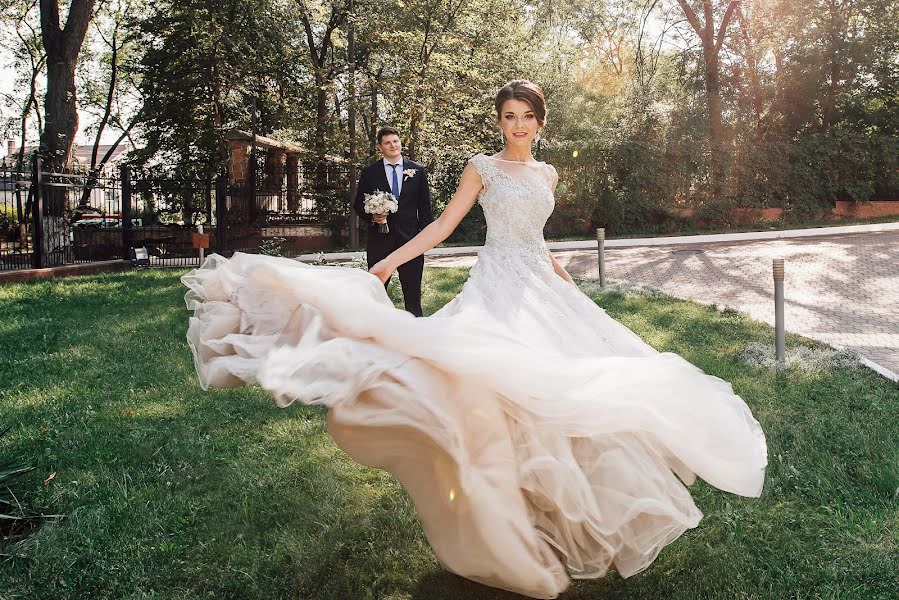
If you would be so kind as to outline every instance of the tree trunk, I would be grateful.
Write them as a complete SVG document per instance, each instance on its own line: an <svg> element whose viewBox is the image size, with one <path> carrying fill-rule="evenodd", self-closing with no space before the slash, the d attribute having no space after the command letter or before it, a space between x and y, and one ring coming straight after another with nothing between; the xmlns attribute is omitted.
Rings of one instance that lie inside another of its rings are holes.
<svg viewBox="0 0 899 600"><path fill-rule="evenodd" d="M114 32L110 46L111 50L110 69L110 81L107 92L107 96L104 108L104 113L98 126L91 158L91 170L94 171L97 167L98 152L103 133L111 114L116 87L118 72L118 59L117 32Z"/></svg>
<svg viewBox="0 0 899 600"><path fill-rule="evenodd" d="M80 52L92 15L94 0L71 0L65 28L60 27L59 0L40 0L42 40L46 51L47 61L47 90L45 98L45 127L41 140L42 151L46 154L47 169L52 172L58 172L70 165L78 121L76 97L75 72ZM69 228L66 216L68 188L48 185L44 189L43 249L47 266L65 264L73 259L69 236Z"/></svg>
<svg viewBox="0 0 899 600"><path fill-rule="evenodd" d="M46 215L42 221L43 227L42 246L45 259L45 267L65 265L74 261L73 249L70 242L71 229L68 221L64 216L54 215ZM51 193L48 197L52 197Z"/></svg>
<svg viewBox="0 0 899 600"><path fill-rule="evenodd" d="M712 179L713 195L718 196L723 189L724 163L723 126L719 74L719 55L730 19L739 5L739 0L729 2L716 35L713 19L712 0L702 0L704 23L700 23L699 19L686 0L677 0L693 30L702 42L702 48L708 109L709 113L708 134L712 165Z"/></svg>
<svg viewBox="0 0 899 600"><path fill-rule="evenodd" d="M371 101L370 112L371 121L370 126L370 148L369 155L373 157L377 155L377 135L379 114L378 87L377 82L381 75L380 70L375 78L370 78L371 93L370 100Z"/></svg>
<svg viewBox="0 0 899 600"><path fill-rule="evenodd" d="M830 46L829 50L830 66L829 74L830 78L822 112L821 125L821 132L827 133L834 120L836 96L838 89L838 83L841 75L840 52L842 45L840 21L835 0L829 0L829 36Z"/></svg>
<svg viewBox="0 0 899 600"><path fill-rule="evenodd" d="M47 56L47 89L45 99L45 128L42 142L49 168L63 168L70 165L75 136L78 126L78 118L76 98L75 72L80 52L92 14L94 0L71 0L65 29L60 27L59 0L40 0L42 38Z"/></svg>
<svg viewBox="0 0 899 600"><path fill-rule="evenodd" d="M761 123L762 103L761 89L758 71L758 61L755 47L749 29L749 25L742 10L738 8L738 16L744 48L745 58L747 65L749 84L750 100L755 116L756 124L757 129Z"/></svg>
<svg viewBox="0 0 899 600"><path fill-rule="evenodd" d="M316 158L315 185L316 190L319 194L325 189L327 177L326 173L325 156L326 152L325 139L325 132L328 125L327 92L324 81L318 77L316 79L317 98L316 107L316 121L314 143L313 149Z"/></svg>
<svg viewBox="0 0 899 600"><path fill-rule="evenodd" d="M350 5L348 0L342 4L332 3L329 17L319 42L317 42L312 23L304 2L298 0L300 8L300 17L305 32L307 48L309 52L311 65L315 76L316 92L316 121L314 143L314 151L316 158L316 170L315 181L316 191L320 193L324 190L326 183L326 166L324 162L325 152L325 133L328 126L327 99L327 84L333 81L336 71L334 67L327 69L328 53L333 46L332 36L335 31L349 15Z"/></svg>
<svg viewBox="0 0 899 600"><path fill-rule="evenodd" d="M73 151L74 141L78 126L78 116L76 104L75 69L74 61L48 61L47 91L45 102L45 128L42 140L42 148L46 154L46 166L49 171L56 172L62 171L70 165ZM63 217L66 213L67 188L47 185L44 209L48 216ZM45 243L50 243L52 237L45 234ZM44 223L49 223L55 221L48 218Z"/></svg>
<svg viewBox="0 0 899 600"><path fill-rule="evenodd" d="M713 151L717 151L720 149L722 140L722 112L719 75L719 66L718 55L714 53L709 53L704 56L707 100L709 115L709 140L712 146Z"/></svg>
<svg viewBox="0 0 899 600"><path fill-rule="evenodd" d="M419 110L420 103L423 101L418 93L413 101L412 109L410 112L410 120L408 140L405 153L412 160L416 160L419 132L419 124L423 111Z"/></svg>
<svg viewBox="0 0 899 600"><path fill-rule="evenodd" d="M210 85L211 101L213 109L213 125L216 135L219 154L219 161L217 165L207 165L207 173L217 172L228 162L229 152L224 133L224 126L226 119L223 102L224 94L221 88L221 81L219 75L218 46L216 45L212 49L209 59L208 71L210 75ZM255 123L255 104L253 118Z"/></svg>
<svg viewBox="0 0 899 600"><path fill-rule="evenodd" d="M47 67L47 90L45 100L45 128L42 143L47 153L48 166L55 168L62 168L70 164L73 150L74 140L78 127L78 116L76 102L75 71L76 61L54 59L49 61Z"/></svg>

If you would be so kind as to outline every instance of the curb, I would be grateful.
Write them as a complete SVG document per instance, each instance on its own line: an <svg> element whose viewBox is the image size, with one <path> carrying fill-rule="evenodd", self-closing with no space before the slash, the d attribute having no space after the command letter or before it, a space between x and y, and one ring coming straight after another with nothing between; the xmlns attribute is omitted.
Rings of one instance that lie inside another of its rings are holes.
<svg viewBox="0 0 899 600"><path fill-rule="evenodd" d="M34 280L46 280L69 276L84 275L123 270L132 268L130 262L126 260L110 260L36 269L24 269L7 271L0 273L0 285L7 283L16 283Z"/></svg>
<svg viewBox="0 0 899 600"><path fill-rule="evenodd" d="M861 362L867 367L889 380L895 383L899 383L899 374L898 374L863 356L861 356Z"/></svg>
<svg viewBox="0 0 899 600"><path fill-rule="evenodd" d="M899 223L873 224L755 232L728 234L715 234L605 240L605 248L620 248L736 242L740 242L834 236L839 235L899 231ZM307 262L323 259L327 261L345 261L363 257L363 251L334 253L308 254L297 256L296 260ZM437 247L425 253L425 257L476 255L483 246L466 246L464 247ZM548 242L547 247L553 251L576 250L596 250L597 240L576 240L563 242Z"/></svg>

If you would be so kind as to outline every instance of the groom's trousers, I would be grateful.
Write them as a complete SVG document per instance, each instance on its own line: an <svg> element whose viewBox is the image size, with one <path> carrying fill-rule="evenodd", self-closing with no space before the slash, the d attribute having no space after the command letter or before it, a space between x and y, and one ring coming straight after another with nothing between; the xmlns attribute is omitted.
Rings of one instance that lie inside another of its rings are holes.
<svg viewBox="0 0 899 600"><path fill-rule="evenodd" d="M421 288L424 260L423 255L411 260L398 268L398 272L404 300L405 310L418 317L423 316L421 301ZM385 234L369 229L367 245L367 260L369 268L386 257L392 252L408 241L390 233ZM389 284L389 279L385 284L385 290Z"/></svg>

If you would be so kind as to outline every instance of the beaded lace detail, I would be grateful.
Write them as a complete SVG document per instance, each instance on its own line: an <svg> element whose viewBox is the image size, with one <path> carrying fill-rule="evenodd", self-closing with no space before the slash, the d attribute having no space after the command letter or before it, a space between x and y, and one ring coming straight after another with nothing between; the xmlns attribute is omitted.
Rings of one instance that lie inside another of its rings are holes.
<svg viewBox="0 0 899 600"><path fill-rule="evenodd" d="M552 166L544 163L519 163L494 159L479 153L468 161L477 168L484 186L479 195L479 201L484 211L487 227L485 246L480 254L480 260L487 258L496 258L510 267L525 266L530 270L553 270L543 236L543 228L554 207L554 199L551 187L556 173Z"/></svg>

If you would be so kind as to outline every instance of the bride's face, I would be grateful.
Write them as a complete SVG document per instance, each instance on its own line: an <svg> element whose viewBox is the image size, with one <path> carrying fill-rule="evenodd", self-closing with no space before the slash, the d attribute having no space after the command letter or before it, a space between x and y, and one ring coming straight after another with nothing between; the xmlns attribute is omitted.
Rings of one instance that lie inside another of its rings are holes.
<svg viewBox="0 0 899 600"><path fill-rule="evenodd" d="M508 145L530 147L541 126L534 112L529 103L516 99L509 99L503 104L499 119L499 123Z"/></svg>

